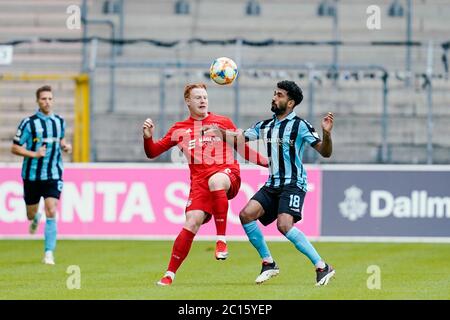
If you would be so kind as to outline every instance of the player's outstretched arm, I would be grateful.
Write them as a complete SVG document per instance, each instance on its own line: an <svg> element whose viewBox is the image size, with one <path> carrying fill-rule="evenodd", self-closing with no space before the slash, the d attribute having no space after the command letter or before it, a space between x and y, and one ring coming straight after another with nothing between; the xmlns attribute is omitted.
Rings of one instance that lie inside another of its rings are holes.
<svg viewBox="0 0 450 320"><path fill-rule="evenodd" d="M244 148L240 147L239 145L235 145L235 149L244 159L253 163L267 168L268 166L268 159L255 150L254 150L248 146L248 143L244 142ZM241 150L244 149L243 151Z"/></svg>
<svg viewBox="0 0 450 320"><path fill-rule="evenodd" d="M244 131L240 129L228 130L213 125L204 126L204 129L205 134L212 133L219 137L226 142L234 147L234 148L244 159L253 163L264 167L268 167L268 159L256 151L250 148L244 135Z"/></svg>
<svg viewBox="0 0 450 320"><path fill-rule="evenodd" d="M242 130L240 130L240 134L234 137L233 145L235 150L246 160L258 165L268 168L268 159L255 150L254 150L248 145L248 141L246 139Z"/></svg>
<svg viewBox="0 0 450 320"><path fill-rule="evenodd" d="M314 147L322 156L327 158L331 156L332 152L332 146L331 131L333 127L334 116L331 112L327 112L329 113L322 119L321 127L322 126L323 133L323 137L322 141L315 145Z"/></svg>
<svg viewBox="0 0 450 320"><path fill-rule="evenodd" d="M229 143L235 141L240 138L241 134L243 136L242 130L236 130L232 124L234 130L231 130L217 126L218 125L204 125L202 128L202 134L205 135L214 135L218 137L224 141L226 141Z"/></svg>
<svg viewBox="0 0 450 320"><path fill-rule="evenodd" d="M231 127L234 130L228 130L220 127L216 125L205 125L202 129L204 134L213 134L234 147L234 148L244 159L253 163L264 167L268 167L268 159L259 153L248 146L246 137L243 130L234 128L236 127L231 122Z"/></svg>

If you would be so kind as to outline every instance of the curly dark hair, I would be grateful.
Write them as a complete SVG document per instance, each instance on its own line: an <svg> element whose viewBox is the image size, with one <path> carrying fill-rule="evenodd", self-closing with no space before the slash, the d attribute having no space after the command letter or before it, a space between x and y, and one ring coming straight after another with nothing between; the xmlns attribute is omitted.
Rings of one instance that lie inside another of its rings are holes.
<svg viewBox="0 0 450 320"><path fill-rule="evenodd" d="M286 90L288 95L290 99L294 100L295 104L294 106L295 106L301 103L303 99L303 93L301 89L295 82L287 80L284 80L277 83L277 87L280 89Z"/></svg>

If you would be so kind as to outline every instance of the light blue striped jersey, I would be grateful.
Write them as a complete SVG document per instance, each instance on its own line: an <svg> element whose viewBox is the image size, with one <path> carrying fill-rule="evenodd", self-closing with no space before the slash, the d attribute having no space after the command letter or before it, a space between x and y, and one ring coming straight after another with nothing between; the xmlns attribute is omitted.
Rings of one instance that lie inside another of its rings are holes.
<svg viewBox="0 0 450 320"><path fill-rule="evenodd" d="M244 131L244 136L250 141L259 139L263 139L267 146L267 153L269 160L269 178L265 185L269 187L278 187L296 183L295 184L306 192L307 190L307 174L302 163L302 158L305 144L308 143L313 147L321 141L317 133L310 123L305 120L300 118L292 111L289 115L280 121L275 116L271 119L258 122L252 127Z"/></svg>
<svg viewBox="0 0 450 320"><path fill-rule="evenodd" d="M22 170L22 176L23 180L33 181L54 180L62 180L63 167L60 142L64 138L65 132L65 121L59 116L55 114L46 115L39 111L37 113L22 120L19 126L12 143L22 146L25 144L27 150L36 151L45 144L47 148L46 155L38 159L25 157L23 161Z"/></svg>

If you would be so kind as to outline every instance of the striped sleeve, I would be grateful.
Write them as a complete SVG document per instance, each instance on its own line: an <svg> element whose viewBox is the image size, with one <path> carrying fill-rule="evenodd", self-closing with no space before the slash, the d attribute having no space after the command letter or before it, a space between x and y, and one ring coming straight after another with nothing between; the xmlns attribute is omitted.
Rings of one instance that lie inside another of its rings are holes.
<svg viewBox="0 0 450 320"><path fill-rule="evenodd" d="M21 122L18 127L16 134L13 139L14 144L22 146L27 140L30 136L31 133L29 124L30 120L29 118L24 118Z"/></svg>
<svg viewBox="0 0 450 320"><path fill-rule="evenodd" d="M252 141L260 139L260 132L261 126L264 121L261 121L244 131L244 135L247 141Z"/></svg>
<svg viewBox="0 0 450 320"><path fill-rule="evenodd" d="M299 134L302 138L304 140L308 143L313 147L318 143L321 141L318 134L310 123L303 119L300 123L299 130Z"/></svg>

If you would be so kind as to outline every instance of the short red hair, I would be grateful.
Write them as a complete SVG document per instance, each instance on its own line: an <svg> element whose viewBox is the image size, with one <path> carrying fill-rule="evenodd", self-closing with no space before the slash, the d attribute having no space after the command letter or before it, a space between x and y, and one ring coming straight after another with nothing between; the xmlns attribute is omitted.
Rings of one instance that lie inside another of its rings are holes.
<svg viewBox="0 0 450 320"><path fill-rule="evenodd" d="M206 90L207 89L206 84L202 83L197 83L193 84L190 84L185 86L184 93L184 97L185 99L189 98L191 90L197 88L201 88Z"/></svg>

